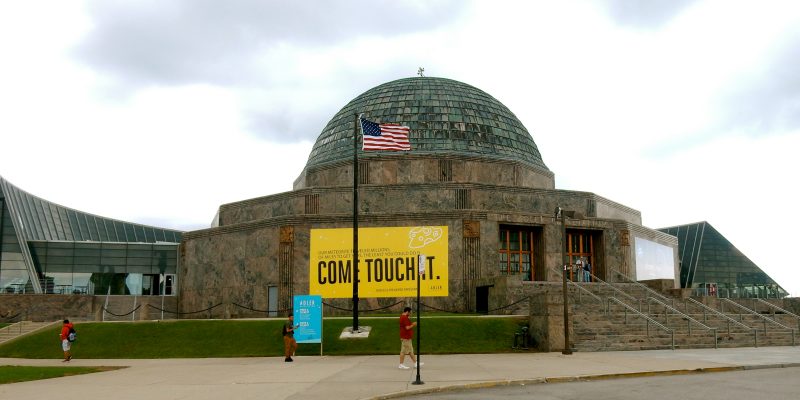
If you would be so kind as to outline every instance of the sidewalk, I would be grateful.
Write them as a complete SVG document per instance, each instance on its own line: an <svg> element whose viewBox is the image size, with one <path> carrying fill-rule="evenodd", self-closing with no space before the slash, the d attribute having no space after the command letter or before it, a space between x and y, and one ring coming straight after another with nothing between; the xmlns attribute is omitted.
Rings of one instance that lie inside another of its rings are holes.
<svg viewBox="0 0 800 400"><path fill-rule="evenodd" d="M142 360L72 360L71 366L125 366L130 367L114 371L46 380L0 385L0 397L17 400L40 399L51 394L62 400L97 398L169 400L178 399L373 399L390 398L419 391L455 390L462 388L512 384L525 384L618 377L628 374L639 375L722 371L739 369L800 366L800 347L766 347L760 348L711 349L576 353L566 356L559 353L464 355L422 355L424 365L420 372L423 385L411 385L416 377L416 370L398 370L398 356L299 356L294 363L284 363L281 358L182 359ZM0 365L22 365L63 366L61 360L0 359Z"/></svg>

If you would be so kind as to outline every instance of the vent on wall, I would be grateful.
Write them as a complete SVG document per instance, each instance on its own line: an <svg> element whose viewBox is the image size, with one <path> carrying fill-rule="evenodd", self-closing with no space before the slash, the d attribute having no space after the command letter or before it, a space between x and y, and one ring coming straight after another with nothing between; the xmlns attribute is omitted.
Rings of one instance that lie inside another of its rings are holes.
<svg viewBox="0 0 800 400"><path fill-rule="evenodd" d="M370 184L369 163L370 162L363 161L359 161L359 167L358 165L359 171L358 170L359 177L359 184Z"/></svg>
<svg viewBox="0 0 800 400"><path fill-rule="evenodd" d="M467 209L471 208L470 199L470 190L466 189L455 189L455 209Z"/></svg>
<svg viewBox="0 0 800 400"><path fill-rule="evenodd" d="M279 244L279 297L278 306L279 310L289 310L292 308L293 290L293 286L292 282L294 281L293 274L293 243L291 242Z"/></svg>
<svg viewBox="0 0 800 400"><path fill-rule="evenodd" d="M319 194L309 194L305 196L305 214L319 214Z"/></svg>
<svg viewBox="0 0 800 400"><path fill-rule="evenodd" d="M452 171L452 160L441 159L438 161L439 165L439 182L450 182L453 180Z"/></svg>

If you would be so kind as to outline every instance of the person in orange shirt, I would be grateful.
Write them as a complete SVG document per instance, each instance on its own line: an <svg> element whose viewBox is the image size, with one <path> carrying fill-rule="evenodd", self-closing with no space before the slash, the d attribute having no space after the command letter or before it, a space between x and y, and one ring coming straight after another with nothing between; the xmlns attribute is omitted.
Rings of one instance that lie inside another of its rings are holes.
<svg viewBox="0 0 800 400"><path fill-rule="evenodd" d="M70 331L73 327L73 325L67 318L63 322L62 328L60 334L61 343L64 356L63 362L67 362L71 360L72 356L71 351L71 343L69 340L69 335Z"/></svg>

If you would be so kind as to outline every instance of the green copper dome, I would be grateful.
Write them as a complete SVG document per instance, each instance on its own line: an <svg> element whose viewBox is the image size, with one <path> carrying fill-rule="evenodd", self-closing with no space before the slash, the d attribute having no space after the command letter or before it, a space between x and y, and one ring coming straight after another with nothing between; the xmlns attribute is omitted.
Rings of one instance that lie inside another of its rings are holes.
<svg viewBox="0 0 800 400"><path fill-rule="evenodd" d="M449 79L429 77L416 77L397 80L380 85L365 92L348 103L334 116L322 131L313 147L306 167L317 166L337 161L352 160L353 148L354 115L360 113L372 121L384 123L389 122L410 126L411 155L453 154L516 161L549 171L542 159L539 151L529 132L510 110L490 95L472 86ZM404 154L409 152L361 152L358 157L368 157L374 154Z"/></svg>

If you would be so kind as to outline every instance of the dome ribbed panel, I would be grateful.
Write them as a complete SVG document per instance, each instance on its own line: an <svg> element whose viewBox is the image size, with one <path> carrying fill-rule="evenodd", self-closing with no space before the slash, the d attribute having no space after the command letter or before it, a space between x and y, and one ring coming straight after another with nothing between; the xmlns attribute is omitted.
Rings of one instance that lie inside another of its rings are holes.
<svg viewBox="0 0 800 400"><path fill-rule="evenodd" d="M363 113L366 118L380 123L388 122L406 125L411 128L410 138L413 154L457 154L523 162L532 166L548 170L531 135L513 113L501 103L488 94L472 86L450 79L427 77L417 77L397 80L380 85L363 93L348 103L333 117L320 134L309 156L307 167L352 159L354 122L354 114ZM374 152L364 152L366 156Z"/></svg>

